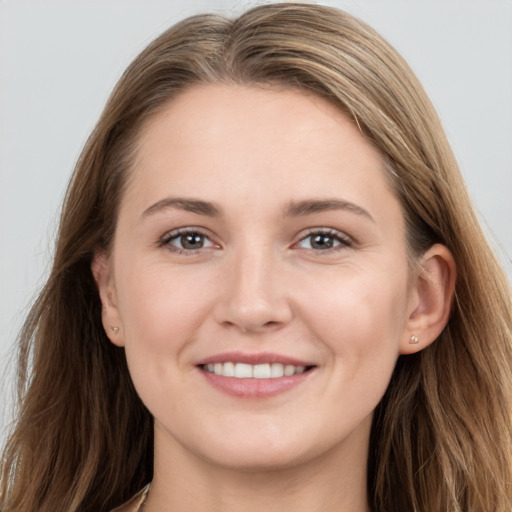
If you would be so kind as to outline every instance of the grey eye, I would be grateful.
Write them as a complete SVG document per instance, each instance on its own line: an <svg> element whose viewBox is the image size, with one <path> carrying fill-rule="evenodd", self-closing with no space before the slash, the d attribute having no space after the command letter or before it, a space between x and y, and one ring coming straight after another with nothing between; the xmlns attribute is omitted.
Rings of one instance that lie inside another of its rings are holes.
<svg viewBox="0 0 512 512"><path fill-rule="evenodd" d="M311 248L320 250L325 249L329 249L333 247L337 242L333 236L324 234L316 234L314 235L310 235L310 244Z"/></svg>
<svg viewBox="0 0 512 512"><path fill-rule="evenodd" d="M199 233L187 233L179 236L175 239L175 243L181 248L191 250L203 248L205 245L205 241L206 237Z"/></svg>
<svg viewBox="0 0 512 512"><path fill-rule="evenodd" d="M214 247L215 245L206 235L198 231L190 230L183 230L183 231L172 233L167 236L161 242L161 246L167 246L170 250L181 251L189 251L200 250L205 248Z"/></svg>
<svg viewBox="0 0 512 512"><path fill-rule="evenodd" d="M319 251L331 249L338 246L345 245L350 245L341 236L329 233L316 232L318 233L312 233L305 237L298 243L298 247L309 249L317 250Z"/></svg>

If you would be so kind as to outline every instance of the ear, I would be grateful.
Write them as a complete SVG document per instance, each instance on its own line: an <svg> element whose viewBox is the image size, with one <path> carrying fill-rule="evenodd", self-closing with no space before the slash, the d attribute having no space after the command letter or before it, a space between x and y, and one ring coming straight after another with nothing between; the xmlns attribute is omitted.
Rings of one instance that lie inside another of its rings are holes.
<svg viewBox="0 0 512 512"><path fill-rule="evenodd" d="M408 316L400 346L400 354L409 354L417 352L434 342L441 333L448 322L454 293L456 277L456 269L455 262L451 253L444 245L434 244L421 258L419 272L415 279L410 297Z"/></svg>
<svg viewBox="0 0 512 512"><path fill-rule="evenodd" d="M120 314L117 305L116 292L113 275L109 258L104 252L99 252L94 255L91 266L92 273L98 289L102 306L102 318L103 326L108 337L112 343L118 346L124 346L124 341L123 328Z"/></svg>

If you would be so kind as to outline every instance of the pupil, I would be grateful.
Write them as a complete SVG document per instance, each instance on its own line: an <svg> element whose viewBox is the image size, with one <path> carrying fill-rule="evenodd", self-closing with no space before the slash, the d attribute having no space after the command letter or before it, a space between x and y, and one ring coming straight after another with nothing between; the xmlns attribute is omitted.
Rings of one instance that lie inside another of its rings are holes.
<svg viewBox="0 0 512 512"><path fill-rule="evenodd" d="M194 249L201 248L203 244L203 236L194 232L193 234L186 234L181 237L181 243L183 248L188 249Z"/></svg>
<svg viewBox="0 0 512 512"><path fill-rule="evenodd" d="M321 249L325 249L332 248L333 246L333 241L332 237L324 235L319 234L314 236L312 242L312 247L314 248Z"/></svg>

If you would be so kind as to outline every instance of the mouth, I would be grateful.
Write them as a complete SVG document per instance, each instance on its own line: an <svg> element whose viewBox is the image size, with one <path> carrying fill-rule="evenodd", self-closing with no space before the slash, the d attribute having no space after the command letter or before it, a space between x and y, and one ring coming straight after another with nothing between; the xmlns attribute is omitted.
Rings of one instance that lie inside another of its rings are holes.
<svg viewBox="0 0 512 512"><path fill-rule="evenodd" d="M212 374L224 377L231 377L239 379L276 379L284 377L288 377L301 374L310 370L315 367L311 365L296 365L276 363L249 364L229 361L222 363L212 363L200 365L203 370Z"/></svg>
<svg viewBox="0 0 512 512"><path fill-rule="evenodd" d="M207 382L219 391L240 398L267 398L287 391L296 387L307 380L317 367L316 365L285 356L267 353L248 354L240 353L232 353L218 355L201 361L196 365Z"/></svg>

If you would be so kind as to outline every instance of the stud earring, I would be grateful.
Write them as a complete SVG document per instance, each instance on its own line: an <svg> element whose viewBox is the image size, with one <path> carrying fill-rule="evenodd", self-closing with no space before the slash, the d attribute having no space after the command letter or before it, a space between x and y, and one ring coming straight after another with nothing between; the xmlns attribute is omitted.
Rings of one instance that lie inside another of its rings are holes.
<svg viewBox="0 0 512 512"><path fill-rule="evenodd" d="M417 336L412 335L409 341L410 344L415 344L419 343L420 340L419 339Z"/></svg>
<svg viewBox="0 0 512 512"><path fill-rule="evenodd" d="M119 327L118 326L115 326L111 327L114 334L115 335L117 335L119 331Z"/></svg>

